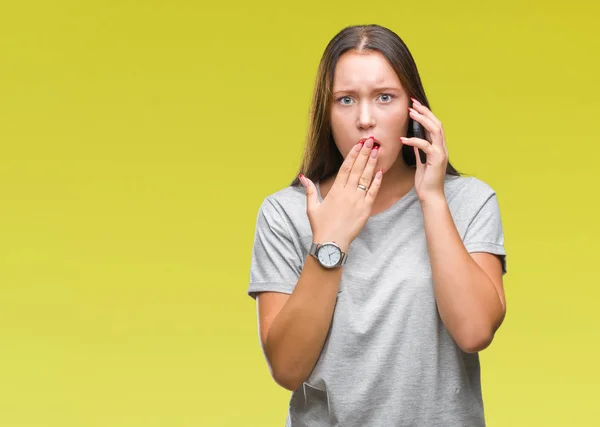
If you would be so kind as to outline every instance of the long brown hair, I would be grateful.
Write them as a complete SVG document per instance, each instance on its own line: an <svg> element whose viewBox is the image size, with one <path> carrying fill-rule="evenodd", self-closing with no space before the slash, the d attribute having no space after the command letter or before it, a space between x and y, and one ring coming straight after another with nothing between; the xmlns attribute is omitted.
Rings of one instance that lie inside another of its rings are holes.
<svg viewBox="0 0 600 427"><path fill-rule="evenodd" d="M388 61L398 76L405 91L424 105L430 108L415 62L408 48L398 35L386 28L378 25L360 25L343 28L328 44L322 56L318 69L309 117L309 123L303 160L299 172L315 182L323 180L336 173L344 160L335 143L331 132L330 113L334 73L336 65L341 55L350 50L380 52ZM401 151L402 158L408 166L417 166L413 147L404 145ZM460 176L459 172L448 162L446 174ZM291 185L302 185L297 176ZM409 126L407 137L413 136L411 126Z"/></svg>

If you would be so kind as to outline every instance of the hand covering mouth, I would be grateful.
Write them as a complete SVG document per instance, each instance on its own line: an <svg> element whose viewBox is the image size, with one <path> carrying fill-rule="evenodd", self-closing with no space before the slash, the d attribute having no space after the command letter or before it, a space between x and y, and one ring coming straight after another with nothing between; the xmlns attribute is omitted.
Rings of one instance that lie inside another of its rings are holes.
<svg viewBox="0 0 600 427"><path fill-rule="evenodd" d="M367 137L359 140L359 143L364 143L367 139L372 138L374 141L374 147L380 148L381 144L378 140L373 137Z"/></svg>

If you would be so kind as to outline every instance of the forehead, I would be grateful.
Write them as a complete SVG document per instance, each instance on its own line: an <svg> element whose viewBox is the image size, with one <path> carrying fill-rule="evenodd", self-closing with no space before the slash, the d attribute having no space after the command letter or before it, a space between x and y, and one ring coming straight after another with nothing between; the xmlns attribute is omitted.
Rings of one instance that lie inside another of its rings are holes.
<svg viewBox="0 0 600 427"><path fill-rule="evenodd" d="M372 51L366 52L348 51L339 58L334 74L333 90L353 89L386 86L402 88L401 83L396 73L385 57L381 53Z"/></svg>

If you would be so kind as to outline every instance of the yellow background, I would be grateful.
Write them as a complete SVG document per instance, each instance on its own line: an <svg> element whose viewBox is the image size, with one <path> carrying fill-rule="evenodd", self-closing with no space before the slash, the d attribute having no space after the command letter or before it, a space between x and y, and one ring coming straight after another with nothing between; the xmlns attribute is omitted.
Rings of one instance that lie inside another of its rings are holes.
<svg viewBox="0 0 600 427"><path fill-rule="evenodd" d="M300 162L316 68L327 41L346 25L374 22L392 28L406 41L417 62L434 111L444 123L451 159L458 169L478 177L497 189L505 227L509 274L505 278L509 315L491 347L481 354L485 406L489 426L599 426L599 389L599 209L597 205L599 177L599 6L593 1L470 1L370 2L354 1L254 2L115 1L3 1L0 21L0 427L161 426L283 426L289 394L271 381L258 344L255 306L246 293L256 213L263 198L289 184Z"/></svg>

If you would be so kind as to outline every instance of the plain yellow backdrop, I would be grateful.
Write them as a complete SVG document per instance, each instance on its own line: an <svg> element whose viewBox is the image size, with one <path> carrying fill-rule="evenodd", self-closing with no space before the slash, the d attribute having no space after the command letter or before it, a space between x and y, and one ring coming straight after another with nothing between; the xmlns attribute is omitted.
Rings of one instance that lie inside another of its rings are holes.
<svg viewBox="0 0 600 427"><path fill-rule="evenodd" d="M489 426L599 426L599 390L599 225L598 191L600 88L598 3L590 1L462 1L380 2L340 1L268 2L114 1L2 2L0 21L0 427L283 426L290 394L272 382L259 346L254 302L246 295L256 213L264 197L288 185L297 173L306 131L309 103L318 62L327 42L346 25L376 23L390 27L404 39L415 57L434 112L444 123L451 160L456 167L489 183L498 193L505 230L509 272L505 279L509 315L491 347L481 354L485 408Z"/></svg>

